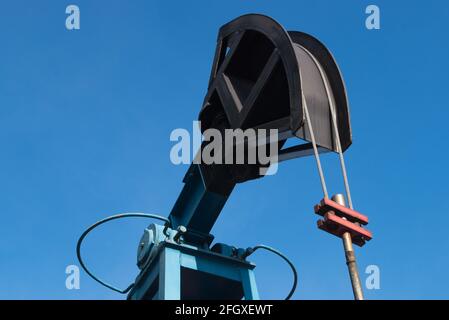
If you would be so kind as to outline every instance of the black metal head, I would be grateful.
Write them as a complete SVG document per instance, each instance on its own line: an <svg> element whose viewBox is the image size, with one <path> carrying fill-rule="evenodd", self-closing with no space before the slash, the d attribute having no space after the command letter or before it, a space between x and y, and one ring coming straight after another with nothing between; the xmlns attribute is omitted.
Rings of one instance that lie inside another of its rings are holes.
<svg viewBox="0 0 449 320"><path fill-rule="evenodd" d="M331 123L330 102L335 106L341 144L344 152L351 144L351 132L348 106L345 87L338 66L327 48L315 38L302 32L288 32L274 20L266 16L255 14L250 14L239 17L220 28L208 89L199 118L202 123L202 131L219 126L230 128L275 128L279 130L280 140L295 136L310 142L304 110L303 97L307 103L318 146L331 151L337 151Z"/></svg>

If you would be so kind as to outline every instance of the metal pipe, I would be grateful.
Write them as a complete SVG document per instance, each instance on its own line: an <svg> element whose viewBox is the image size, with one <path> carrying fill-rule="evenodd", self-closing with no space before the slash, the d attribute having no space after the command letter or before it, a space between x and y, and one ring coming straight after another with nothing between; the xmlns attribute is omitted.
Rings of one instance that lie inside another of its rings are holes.
<svg viewBox="0 0 449 320"><path fill-rule="evenodd" d="M345 253L346 263L347 264L355 300L364 300L362 286L357 266L355 254L353 248L352 241L350 233L347 232L342 235L344 249ZM346 207L345 198L343 194L337 194L332 197L332 200L341 205Z"/></svg>

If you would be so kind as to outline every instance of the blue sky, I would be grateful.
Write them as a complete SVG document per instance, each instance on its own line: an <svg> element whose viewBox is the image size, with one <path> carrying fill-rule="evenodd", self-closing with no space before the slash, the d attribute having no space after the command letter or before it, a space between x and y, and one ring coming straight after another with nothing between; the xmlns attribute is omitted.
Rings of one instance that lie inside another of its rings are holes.
<svg viewBox="0 0 449 320"><path fill-rule="evenodd" d="M449 55L448 30L449 4L444 1L232 1L74 1L81 9L81 30L68 32L65 27L67 1L4 1L0 7L0 211L0 299L121 299L125 298L100 286L82 273L80 290L65 289L66 265L77 264L75 249L77 239L85 227L106 216L127 211L142 211L168 215L182 187L182 179L188 165L174 166L169 160L170 132L176 128L189 128L197 117L206 90L218 27L245 12L269 14L290 30L300 30L316 36L330 48L341 68L348 90L354 141L346 156L355 208L370 216L374 239L356 252L363 281L366 265L379 265L381 272L381 290L364 291L369 299L405 299L448 298L449 241L446 234L449 223L447 196L449 192L447 167ZM283 163L276 175L237 186L213 229L217 241L244 247L263 242L278 248L294 260L301 278L295 299L351 299L352 295L340 240L317 230L313 206L322 196L314 161L310 158ZM137 276L136 248L143 229L151 221L130 219L111 223L88 238L84 247L87 263L102 277L125 288ZM257 265L256 274L261 298L282 298L289 290L291 275L282 261L268 253L259 252L251 257ZM330 193L344 191L336 155L326 155L323 160ZM370 4L379 5L381 12L381 30L368 31L365 27L365 7Z"/></svg>

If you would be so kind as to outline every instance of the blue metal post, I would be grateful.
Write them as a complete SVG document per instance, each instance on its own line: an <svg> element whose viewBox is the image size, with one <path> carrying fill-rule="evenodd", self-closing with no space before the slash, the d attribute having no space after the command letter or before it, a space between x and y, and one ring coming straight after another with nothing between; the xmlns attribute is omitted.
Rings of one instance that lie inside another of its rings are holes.
<svg viewBox="0 0 449 320"><path fill-rule="evenodd" d="M159 259L160 259L159 266L159 300L181 300L181 263L180 258L181 254L178 250L170 248L165 248L161 253Z"/></svg>
<svg viewBox="0 0 449 320"><path fill-rule="evenodd" d="M245 300L258 300L260 299L259 294L257 288L254 272L253 270L247 269L241 269L241 276L244 295Z"/></svg>

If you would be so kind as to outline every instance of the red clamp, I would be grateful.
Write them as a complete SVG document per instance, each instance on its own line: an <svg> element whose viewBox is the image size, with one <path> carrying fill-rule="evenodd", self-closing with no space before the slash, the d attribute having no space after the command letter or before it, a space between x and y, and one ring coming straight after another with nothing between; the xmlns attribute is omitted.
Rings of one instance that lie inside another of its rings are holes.
<svg viewBox="0 0 449 320"><path fill-rule="evenodd" d="M325 198L317 205L314 208L315 213L324 217L324 219L317 222L319 228L338 237L342 238L342 235L347 232L350 233L351 237L353 243L361 247L368 241L372 239L372 233L357 224L364 225L368 224L368 217L356 211L341 205L329 199Z"/></svg>

